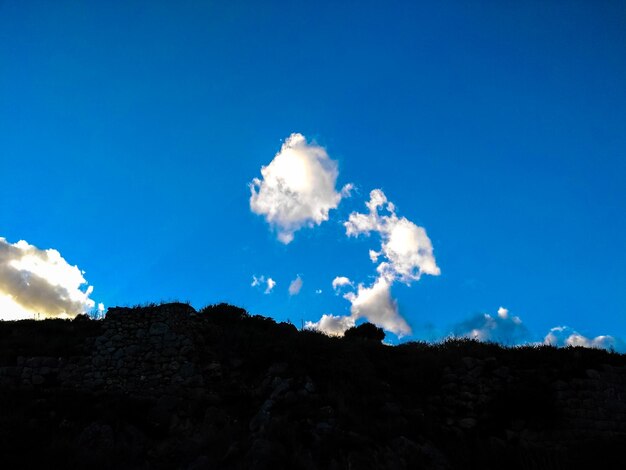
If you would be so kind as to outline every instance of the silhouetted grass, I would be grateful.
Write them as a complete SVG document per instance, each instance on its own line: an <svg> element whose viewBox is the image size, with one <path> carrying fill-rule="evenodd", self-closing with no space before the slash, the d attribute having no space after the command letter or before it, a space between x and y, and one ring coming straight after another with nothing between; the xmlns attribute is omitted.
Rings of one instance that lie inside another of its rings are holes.
<svg viewBox="0 0 626 470"><path fill-rule="evenodd" d="M185 468L200 455L205 456L210 468L280 468L443 468L437 463L443 454L449 468L493 468L536 469L577 468L581 462L592 467L595 454L607 459L620 455L622 444L609 438L592 440L583 447L566 441L563 448L540 444L525 444L506 433L520 421L530 432L561 425L553 385L558 379L567 383L605 365L626 366L626 356L599 349L559 348L543 345L509 347L456 337L438 343L410 342L391 347L381 343L378 330L371 328L355 338L337 338L251 314L240 308L223 303L205 307L189 318L198 368L218 364L219 376L207 375L205 384L190 391L190 397L162 396L148 397L126 393L100 392L42 387L20 388L0 387L0 451L20 469L51 464L65 468ZM74 321L61 320L0 322L0 365L14 365L18 356L45 356L62 357L87 355L92 339L101 332L103 322L81 318ZM295 392L310 383L315 385L305 398L294 393L291 400L272 398L271 418L261 431L251 429L251 421L279 384L288 381ZM482 394L488 397L471 411L476 423L461 429L457 420L467 417L460 402L466 394ZM249 456L261 438L269 455L265 467ZM181 416L189 417L189 431L178 431L170 424ZM146 316L160 309L156 303L136 307ZM486 391L484 383L496 383Z"/></svg>

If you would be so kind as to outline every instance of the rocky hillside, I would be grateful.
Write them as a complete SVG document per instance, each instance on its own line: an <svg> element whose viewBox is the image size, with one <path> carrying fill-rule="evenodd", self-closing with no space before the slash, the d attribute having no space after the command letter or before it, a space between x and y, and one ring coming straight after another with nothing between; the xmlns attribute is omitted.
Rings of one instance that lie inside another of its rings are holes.
<svg viewBox="0 0 626 470"><path fill-rule="evenodd" d="M30 468L34 467L116 469L315 469L494 468L545 469L593 467L620 457L626 440L626 356L591 349L542 347L508 349L472 341L451 341L437 345L410 343L392 347L360 334L345 338L333 338L261 317L252 317L240 308L224 305L210 306L198 312L183 303L147 307L111 309L104 320L0 322L0 448L4 468Z"/></svg>

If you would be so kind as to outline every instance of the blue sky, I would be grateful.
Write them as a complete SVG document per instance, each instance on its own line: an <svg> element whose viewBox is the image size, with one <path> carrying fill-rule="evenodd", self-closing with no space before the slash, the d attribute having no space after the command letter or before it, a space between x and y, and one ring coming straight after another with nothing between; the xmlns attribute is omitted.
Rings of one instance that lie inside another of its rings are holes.
<svg viewBox="0 0 626 470"><path fill-rule="evenodd" d="M522 319L531 340L541 340L552 327L568 326L588 338L604 334L626 339L626 3L618 2L349 2L1 2L0 15L0 235L8 246L22 240L42 250L55 248L70 266L77 265L94 289L89 298L108 306L176 299L189 301L196 307L223 301L281 320L316 322L323 314L350 315L351 302L332 291L331 280L342 275L368 288L378 277L367 251L382 247L378 235L347 237L344 225L352 212L365 213L370 190L381 189L398 214L427 231L441 275L391 285L391 299L413 331L403 339L440 337L485 312L496 322L500 306ZM298 230L289 244L282 243L264 217L251 211L249 185L272 160L291 133L299 133L337 164L336 192L350 182L355 187L320 224ZM254 274L277 281L271 294L251 285ZM298 296L286 291L298 274L304 282Z"/></svg>

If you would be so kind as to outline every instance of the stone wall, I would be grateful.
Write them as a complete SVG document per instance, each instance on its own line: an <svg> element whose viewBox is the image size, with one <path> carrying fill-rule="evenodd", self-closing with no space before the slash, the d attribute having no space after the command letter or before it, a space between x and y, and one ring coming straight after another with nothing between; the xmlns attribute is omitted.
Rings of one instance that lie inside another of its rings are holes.
<svg viewBox="0 0 626 470"><path fill-rule="evenodd" d="M167 389L181 389L202 385L202 375L198 372L196 351L192 333L193 317L197 314L193 308L185 304L170 304L159 308L151 309L111 308L102 324L101 334L94 338L86 338L84 356L62 357L17 357L15 366L0 367L0 384L19 386L57 386L70 388L115 391L115 390L147 394L157 394Z"/></svg>
<svg viewBox="0 0 626 470"><path fill-rule="evenodd" d="M212 466L221 467L219 451L253 461L265 454L298 455L306 451L319 468L348 465L358 468L369 459L381 468L444 468L456 459L456 449L464 449L466 459L481 447L487 456L501 451L504 456L535 449L550 454L561 448L566 457L574 449L584 449L590 443L626 443L626 358L584 350L563 351L563 358L574 362L542 361L541 352L507 350L479 345L473 348L475 355L450 354L445 349L391 348L364 340L332 339L296 331L294 327L244 315L213 320L189 307L179 303L138 309L112 308L104 320L92 323L81 352L61 356L23 355L3 360L0 366L0 391L45 398L53 413L61 413L51 396L72 391L100 397L104 395L146 402L148 419L141 425L169 436L153 446L165 456L171 447L195 444L195 458L204 451ZM429 357L442 367L427 364L422 373L428 372L431 382L412 381L410 369L387 375L383 369L397 367L395 360L401 357L417 368ZM111 432L116 426L96 420L78 425L76 440L89 442L95 430ZM358 398L344 393L352 387L332 370L358 371L353 377L374 387L357 390ZM342 458L340 441L359 450ZM334 450L337 454L328 463L322 456ZM291 451L285 444L285 438L293 439ZM377 441L381 431L388 441ZM341 364L334 367L339 354Z"/></svg>

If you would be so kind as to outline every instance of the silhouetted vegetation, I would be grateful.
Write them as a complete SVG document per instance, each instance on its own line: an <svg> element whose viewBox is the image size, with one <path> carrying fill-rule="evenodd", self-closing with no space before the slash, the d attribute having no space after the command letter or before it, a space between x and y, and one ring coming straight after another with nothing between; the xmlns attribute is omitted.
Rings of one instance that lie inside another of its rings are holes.
<svg viewBox="0 0 626 470"><path fill-rule="evenodd" d="M349 339L356 338L381 342L384 340L385 336L384 330L368 322L366 322L358 326L352 327L345 332L344 337Z"/></svg>
<svg viewBox="0 0 626 470"><path fill-rule="evenodd" d="M619 396L626 396L626 356L605 351L579 348L558 349L550 346L511 348L459 338L436 344L413 342L392 347L382 344L385 332L368 323L349 330L345 338L330 337L315 331L298 331L293 325L250 314L240 308L224 304L208 306L195 313L187 303L116 310L101 322L88 319L0 322L0 448L6 468L32 468L44 465L62 468L192 469L215 468L389 469L416 468L572 468L621 456L622 443L626 440L626 412Z"/></svg>

